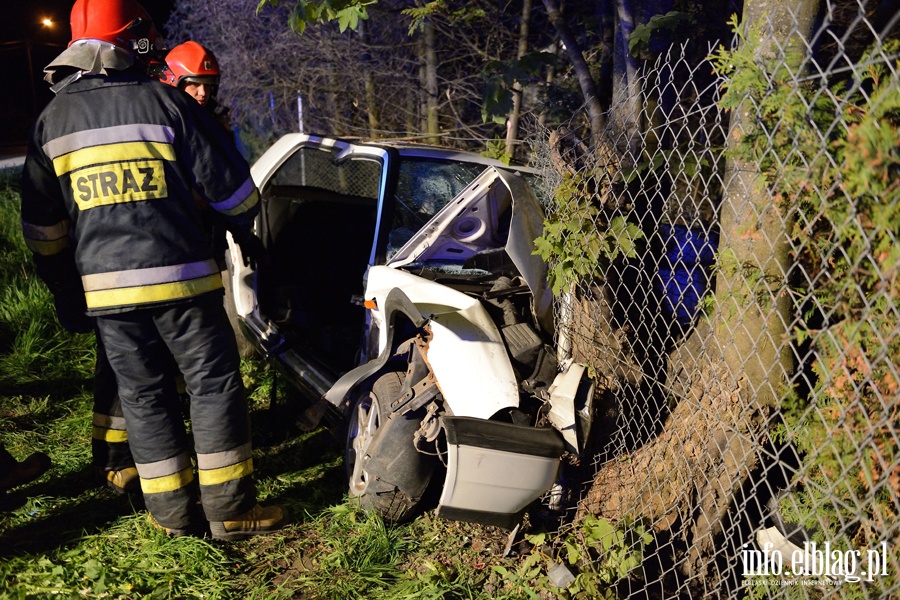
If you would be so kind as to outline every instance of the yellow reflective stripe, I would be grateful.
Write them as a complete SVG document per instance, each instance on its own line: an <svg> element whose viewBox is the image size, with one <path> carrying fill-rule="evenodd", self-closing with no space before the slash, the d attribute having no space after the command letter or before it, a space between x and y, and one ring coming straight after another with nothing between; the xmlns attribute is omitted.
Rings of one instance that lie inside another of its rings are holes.
<svg viewBox="0 0 900 600"><path fill-rule="evenodd" d="M67 236L71 229L71 223L67 218L52 225L46 226L42 226L29 223L23 220L22 225L23 233L24 237L37 240L53 241Z"/></svg>
<svg viewBox="0 0 900 600"><path fill-rule="evenodd" d="M59 176L87 166L115 162L135 161L145 159L160 159L170 161L176 161L174 149L171 144L156 142L137 141L94 146L78 150L55 158L53 162L55 172Z"/></svg>
<svg viewBox="0 0 900 600"><path fill-rule="evenodd" d="M22 221L22 232L27 247L34 253L44 256L50 256L58 253L70 246L70 240L68 236L71 228L71 223L67 218L52 225L46 226L37 225Z"/></svg>
<svg viewBox="0 0 900 600"><path fill-rule="evenodd" d="M191 467L187 467L179 472L171 475L150 479L140 478L141 484L141 488L144 494L161 493L174 491L189 485L193 480L193 471Z"/></svg>
<svg viewBox="0 0 900 600"><path fill-rule="evenodd" d="M142 304L192 297L206 292L223 288L222 278L218 272L201 278L185 281L161 284L85 292L87 308L91 309Z"/></svg>
<svg viewBox="0 0 900 600"><path fill-rule="evenodd" d="M48 241L25 238L25 244L34 253L44 256L48 256L56 254L69 247L70 245L70 241L68 237Z"/></svg>
<svg viewBox="0 0 900 600"><path fill-rule="evenodd" d="M127 431L123 430L110 429L94 426L92 429L92 438L98 440L111 443L119 443L128 441Z"/></svg>
<svg viewBox="0 0 900 600"><path fill-rule="evenodd" d="M135 160L84 168L72 173L70 181L73 197L79 210L88 210L96 207L122 203L167 198L168 192L163 163L161 160Z"/></svg>
<svg viewBox="0 0 900 600"><path fill-rule="evenodd" d="M220 213L231 216L241 214L251 209L257 205L259 201L259 196L258 191L254 189L254 191L240 204L232 209L222 210Z"/></svg>
<svg viewBox="0 0 900 600"><path fill-rule="evenodd" d="M229 197L222 200L211 202L211 205L216 211L228 214L234 211L236 215L247 209L240 209L241 205L246 205L251 208L258 200L258 191L252 178L250 176ZM257 198L253 198L255 194Z"/></svg>
<svg viewBox="0 0 900 600"><path fill-rule="evenodd" d="M253 470L252 458L233 465L216 469L198 469L198 476L200 485L205 486L220 484L246 477L252 474Z"/></svg>

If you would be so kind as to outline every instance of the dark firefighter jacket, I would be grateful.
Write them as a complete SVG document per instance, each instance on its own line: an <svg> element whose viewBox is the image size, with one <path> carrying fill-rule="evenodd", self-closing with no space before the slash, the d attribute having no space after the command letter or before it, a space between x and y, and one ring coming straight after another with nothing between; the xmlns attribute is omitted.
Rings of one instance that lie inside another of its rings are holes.
<svg viewBox="0 0 900 600"><path fill-rule="evenodd" d="M180 91L136 73L116 72L110 76L86 76L64 87L43 112L34 127L23 174L22 191L23 232L41 275L56 297L82 287L89 316L121 312L152 305L170 304L221 289L222 283L192 190L196 190L211 208L219 212L235 232L247 233L258 210L259 197L246 163L228 134L194 99Z"/></svg>

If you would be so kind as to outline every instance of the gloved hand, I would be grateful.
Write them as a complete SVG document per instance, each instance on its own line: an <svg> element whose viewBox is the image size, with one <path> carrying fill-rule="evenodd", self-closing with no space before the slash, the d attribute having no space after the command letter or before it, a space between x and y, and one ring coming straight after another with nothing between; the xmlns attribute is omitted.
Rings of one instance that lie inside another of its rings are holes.
<svg viewBox="0 0 900 600"><path fill-rule="evenodd" d="M86 315L86 306L83 294L79 294L75 297L69 297L65 298L58 296L54 296L54 304L58 321L66 330L72 333L88 333L94 331L94 319Z"/></svg>
<svg viewBox="0 0 900 600"><path fill-rule="evenodd" d="M208 226L208 231L210 238L213 257L217 264L220 271L226 270L226 255L228 251L228 245L226 236L227 228L220 215L212 211L207 211L211 217Z"/></svg>
<svg viewBox="0 0 900 600"><path fill-rule="evenodd" d="M53 296L56 314L59 322L65 329L73 333L86 333L94 330L94 320L86 315L86 302L81 278L76 266L73 248L67 248L55 254L46 256L38 254L34 254L34 262L38 275L46 284Z"/></svg>
<svg viewBox="0 0 900 600"><path fill-rule="evenodd" d="M249 231L236 232L232 231L233 238L240 248L245 266L248 266L256 270L267 262L267 254L262 242L256 235Z"/></svg>

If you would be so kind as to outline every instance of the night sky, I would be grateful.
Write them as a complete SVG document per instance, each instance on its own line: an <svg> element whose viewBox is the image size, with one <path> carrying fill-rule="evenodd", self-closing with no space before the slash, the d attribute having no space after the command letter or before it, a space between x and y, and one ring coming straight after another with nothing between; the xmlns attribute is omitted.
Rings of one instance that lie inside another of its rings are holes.
<svg viewBox="0 0 900 600"><path fill-rule="evenodd" d="M29 129L37 115L52 97L48 84L43 81L43 68L65 48L70 39L69 16L74 0L0 0L0 71L3 75L3 81L0 87L0 154L24 143ZM142 0L141 4L147 9L160 31L164 34L164 26L175 0ZM41 21L48 17L53 23L51 27L44 26Z"/></svg>

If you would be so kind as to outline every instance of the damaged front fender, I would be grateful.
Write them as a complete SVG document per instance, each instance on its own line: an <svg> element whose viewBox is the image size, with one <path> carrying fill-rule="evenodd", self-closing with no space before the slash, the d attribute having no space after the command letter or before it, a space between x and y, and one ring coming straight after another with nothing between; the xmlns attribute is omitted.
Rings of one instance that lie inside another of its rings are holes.
<svg viewBox="0 0 900 600"><path fill-rule="evenodd" d="M379 372L387 364L393 353L392 345L388 343L383 348L379 356L372 360L351 370L341 377L324 395L324 400L336 408L344 415L349 411L353 392L357 386ZM395 288L388 293L383 302L383 312L386 316L387 326L386 333L388 340L392 340L396 317L401 314L405 315L416 327L422 328L428 323L428 319L423 316L402 290Z"/></svg>

